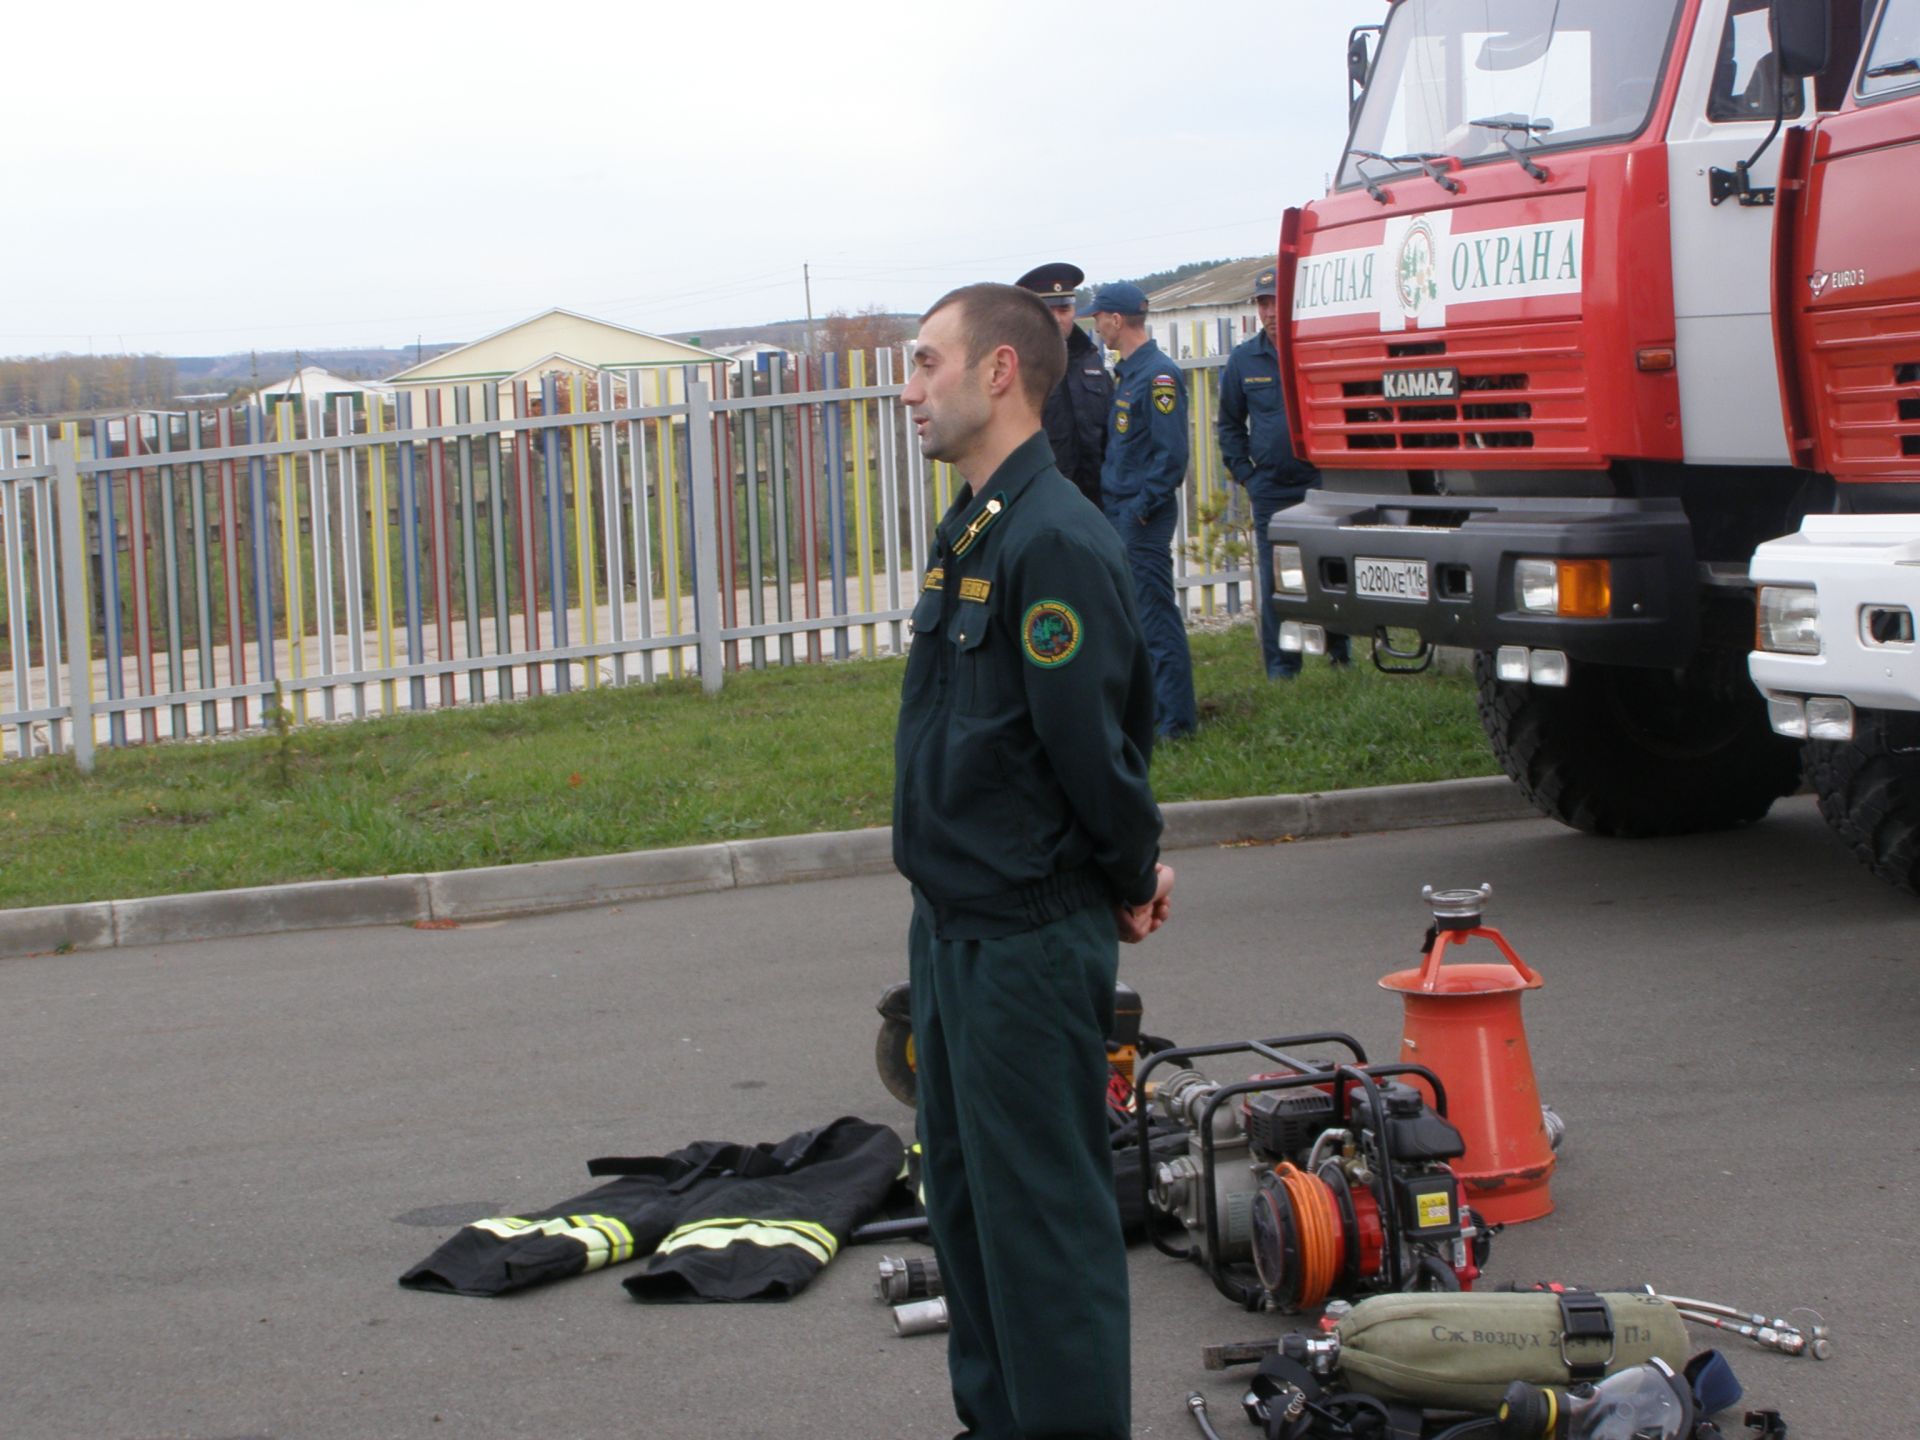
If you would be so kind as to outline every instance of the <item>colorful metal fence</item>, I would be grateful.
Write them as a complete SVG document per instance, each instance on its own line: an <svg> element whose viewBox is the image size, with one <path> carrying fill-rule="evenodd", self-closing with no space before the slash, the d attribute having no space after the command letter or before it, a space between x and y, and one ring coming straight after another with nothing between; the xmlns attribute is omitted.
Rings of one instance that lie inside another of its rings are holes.
<svg viewBox="0 0 1920 1440"><path fill-rule="evenodd" d="M363 396L0 428L0 755L11 757L240 732L276 723L343 719L697 674L714 691L728 670L898 653L932 527L951 500L958 477L918 455L900 402L905 356L885 351L799 358L782 367L613 371L426 389L385 402ZM1178 580L1198 610L1238 605L1251 568L1244 549L1221 543L1247 516L1212 444L1212 358L1191 361L1195 440L1176 557Z"/></svg>

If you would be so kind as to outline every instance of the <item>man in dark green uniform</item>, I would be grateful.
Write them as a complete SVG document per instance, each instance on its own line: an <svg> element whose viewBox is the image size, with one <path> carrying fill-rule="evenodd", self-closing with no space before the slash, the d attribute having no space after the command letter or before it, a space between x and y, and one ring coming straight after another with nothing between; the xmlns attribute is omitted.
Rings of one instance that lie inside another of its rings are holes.
<svg viewBox="0 0 1920 1440"><path fill-rule="evenodd" d="M1153 735L1152 679L1122 548L1109 525L1055 468L1040 413L1065 364L1064 343L1043 302L1014 286L974 285L945 296L923 317L904 397L926 457L951 462L966 484L938 526L916 611L896 739L894 859L912 885L911 1001L928 1212L949 1304L949 1375L965 1435L1002 1440L1130 1435L1129 1325L1126 1266L1109 1156L1104 1037L1111 1023L1118 940L1143 940L1167 918L1174 873L1157 861L1161 820L1146 778Z"/></svg>

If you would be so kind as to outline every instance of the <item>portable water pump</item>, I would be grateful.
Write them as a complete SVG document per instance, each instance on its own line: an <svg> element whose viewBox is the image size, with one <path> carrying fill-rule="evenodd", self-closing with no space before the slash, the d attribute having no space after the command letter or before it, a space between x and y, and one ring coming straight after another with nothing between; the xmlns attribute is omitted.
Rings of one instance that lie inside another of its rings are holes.
<svg viewBox="0 0 1920 1440"><path fill-rule="evenodd" d="M1446 1116L1445 1086L1428 1068L1410 1063L1371 1065L1357 1041L1337 1031L1162 1050L1143 1061L1136 1075L1136 1117L1144 1146L1151 1108L1186 1128L1187 1151L1142 1174L1150 1206L1179 1220L1189 1239L1184 1248L1156 1233L1153 1243L1165 1253L1202 1264L1223 1294L1246 1307L1291 1310L1384 1291L1469 1289L1486 1259L1491 1235L1477 1215L1461 1202L1459 1183L1446 1162L1464 1153L1465 1142ZM1221 1084L1191 1067L1196 1059L1250 1053L1272 1067L1239 1083ZM1349 1060L1304 1059L1293 1052L1303 1046L1340 1046ZM1435 1099L1431 1107L1408 1079L1424 1082Z"/></svg>

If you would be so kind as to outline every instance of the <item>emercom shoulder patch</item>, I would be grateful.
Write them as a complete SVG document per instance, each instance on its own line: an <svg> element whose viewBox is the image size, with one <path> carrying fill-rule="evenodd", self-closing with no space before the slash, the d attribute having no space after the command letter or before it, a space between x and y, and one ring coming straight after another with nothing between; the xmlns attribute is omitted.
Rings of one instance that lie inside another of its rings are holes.
<svg viewBox="0 0 1920 1440"><path fill-rule="evenodd" d="M1043 598L1026 611L1021 627L1022 646L1027 659L1040 668L1052 669L1065 665L1078 653L1083 636L1083 627L1077 612L1063 601Z"/></svg>
<svg viewBox="0 0 1920 1440"><path fill-rule="evenodd" d="M1171 375L1159 375L1154 378L1151 389L1152 399L1156 409L1163 414L1171 414L1175 408L1177 396L1177 383Z"/></svg>

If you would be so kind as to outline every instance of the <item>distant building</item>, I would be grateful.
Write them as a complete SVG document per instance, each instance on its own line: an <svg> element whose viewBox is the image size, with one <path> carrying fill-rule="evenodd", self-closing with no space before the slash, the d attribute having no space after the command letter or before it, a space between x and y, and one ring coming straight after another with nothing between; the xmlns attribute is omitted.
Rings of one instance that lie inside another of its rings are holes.
<svg viewBox="0 0 1920 1440"><path fill-rule="evenodd" d="M1178 359L1223 354L1254 334L1259 325L1252 298L1255 276L1276 263L1274 255L1231 261L1150 293L1147 331L1167 353Z"/></svg>
<svg viewBox="0 0 1920 1440"><path fill-rule="evenodd" d="M770 365L782 364L793 352L777 344L755 340L715 346L715 351L737 363L745 361L757 370L764 370Z"/></svg>
<svg viewBox="0 0 1920 1440"><path fill-rule="evenodd" d="M249 397L271 412L281 403L291 402L299 413L304 414L308 400L319 400L329 413L339 398L351 399L357 409L364 407L369 396L384 400L392 395L392 387L385 384L361 382L336 375L317 365L307 365L299 368L294 374L276 382L260 387Z"/></svg>
<svg viewBox="0 0 1920 1440"><path fill-rule="evenodd" d="M651 371L660 377L637 398L640 404L683 399L682 366L724 363L730 358L721 353L558 308L553 309L398 372L384 383L393 390L422 397L435 389L442 393L442 419L450 422L454 413L451 390L490 381L500 388L500 414L512 415L513 386L523 381L536 396L546 375L589 376L601 371ZM424 423L425 413L415 413L415 424Z"/></svg>

